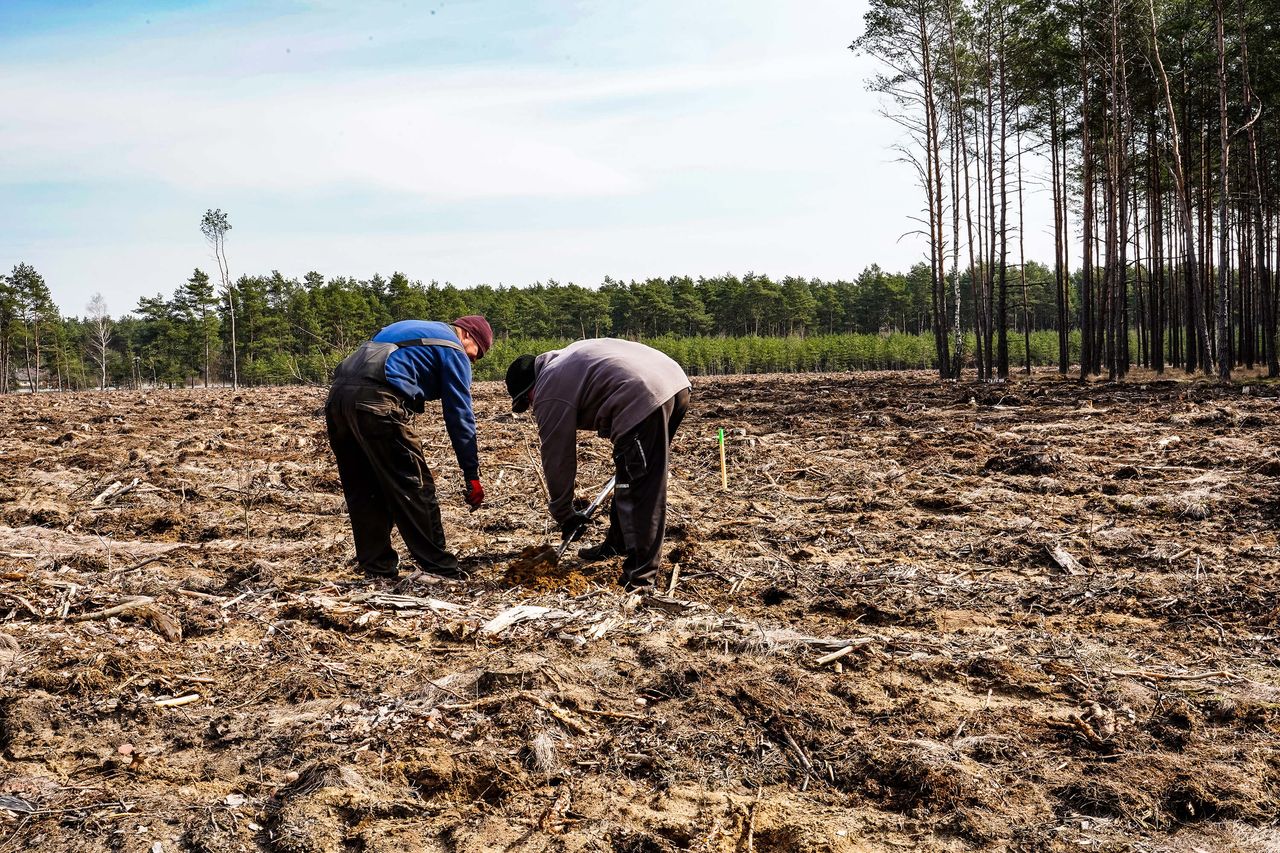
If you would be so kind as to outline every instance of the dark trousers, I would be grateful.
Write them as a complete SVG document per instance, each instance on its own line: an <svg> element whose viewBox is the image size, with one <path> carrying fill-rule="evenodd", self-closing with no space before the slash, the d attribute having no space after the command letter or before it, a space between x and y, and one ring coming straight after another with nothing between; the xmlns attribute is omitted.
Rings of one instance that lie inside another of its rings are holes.
<svg viewBox="0 0 1280 853"><path fill-rule="evenodd" d="M399 396L388 387L374 383L333 385L325 408L328 436L337 464L350 519L358 564L362 570L372 574L395 575L398 569L398 556L391 543L391 527L394 522L414 559L425 570L457 571L457 557L445 549L445 537L434 482L420 445L407 427L408 415Z"/></svg>
<svg viewBox="0 0 1280 853"><path fill-rule="evenodd" d="M626 589L651 588L659 571L665 534L666 502L671 442L687 411L690 393L686 388L664 403L634 429L620 437L614 445L614 458L617 479L610 514L610 524L604 542L626 556L623 564L621 582Z"/></svg>

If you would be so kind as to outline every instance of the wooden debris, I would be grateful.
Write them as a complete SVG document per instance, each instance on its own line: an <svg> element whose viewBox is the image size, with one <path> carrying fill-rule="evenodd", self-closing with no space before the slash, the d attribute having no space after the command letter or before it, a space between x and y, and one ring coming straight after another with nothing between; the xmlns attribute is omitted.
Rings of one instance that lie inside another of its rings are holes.
<svg viewBox="0 0 1280 853"><path fill-rule="evenodd" d="M1117 677L1130 677L1155 681L1196 681L1214 678L1220 678L1228 680L1235 680L1240 678L1233 673L1223 670L1195 673L1165 673L1146 670L1129 670L1113 669L1108 671L1110 675Z"/></svg>
<svg viewBox="0 0 1280 853"><path fill-rule="evenodd" d="M7 795L0 795L0 810L5 810L20 814L33 814L36 810L33 805L19 797Z"/></svg>
<svg viewBox="0 0 1280 853"><path fill-rule="evenodd" d="M695 602L654 595L646 595L641 597L637 603L640 607L659 610L675 614L680 614L699 607Z"/></svg>
<svg viewBox="0 0 1280 853"><path fill-rule="evenodd" d="M358 594L349 598L350 601L366 603L375 606L389 607L395 609L428 609L438 614L464 612L465 608L457 604L432 597L420 597L379 592Z"/></svg>
<svg viewBox="0 0 1280 853"><path fill-rule="evenodd" d="M179 642L182 636L180 622L157 605L154 599L148 596L136 596L111 607L72 616L65 616L66 621L76 622L106 619L127 614L143 620L155 631L170 642Z"/></svg>
<svg viewBox="0 0 1280 853"><path fill-rule="evenodd" d="M666 594L669 598L672 595L678 583L680 575L680 565L676 562L672 567L669 582L667 587Z"/></svg>
<svg viewBox="0 0 1280 853"><path fill-rule="evenodd" d="M587 640L597 640L601 638L612 629L623 623L622 619L618 617L609 617L602 620L594 625L581 635Z"/></svg>
<svg viewBox="0 0 1280 853"><path fill-rule="evenodd" d="M1057 565L1069 574L1075 575L1087 573L1085 567L1072 555L1068 552L1060 545L1055 544L1050 550L1050 555Z"/></svg>
<svg viewBox="0 0 1280 853"><path fill-rule="evenodd" d="M555 618L569 616L568 612L549 607L534 605L515 605L504 610L480 628L480 633L485 635L492 636L500 633L507 628L519 622L547 618Z"/></svg>
<svg viewBox="0 0 1280 853"><path fill-rule="evenodd" d="M20 603L32 617L39 618L40 614L31 603L21 596L15 593L4 591L0 591L0 595Z"/></svg>
<svg viewBox="0 0 1280 853"><path fill-rule="evenodd" d="M823 656L816 660L815 664L819 666L823 666L837 661L844 657L853 651L854 645L848 645L836 651Z"/></svg>
<svg viewBox="0 0 1280 853"><path fill-rule="evenodd" d="M575 718L569 711L530 691L521 691L511 694L491 696L465 703L443 704L435 706L439 710L446 711L477 710L507 703L514 700L526 701L536 705L546 711L576 734L587 734L589 730L585 723Z"/></svg>
<svg viewBox="0 0 1280 853"><path fill-rule="evenodd" d="M218 603L226 602L226 598L197 590L178 587L175 591L180 595L191 598Z"/></svg>
<svg viewBox="0 0 1280 853"><path fill-rule="evenodd" d="M147 596L138 596L124 601L111 607L67 617L67 621L76 622L105 619L123 614L155 603L154 598Z"/></svg>
<svg viewBox="0 0 1280 853"><path fill-rule="evenodd" d="M140 482L139 478L134 478L127 486L120 481L115 481L102 492L92 499L91 506L99 507L104 505L108 500L112 500L138 487Z"/></svg>
<svg viewBox="0 0 1280 853"><path fill-rule="evenodd" d="M148 604L134 609L132 615L143 620L157 633L170 642L179 642L182 638L181 622L155 604Z"/></svg>

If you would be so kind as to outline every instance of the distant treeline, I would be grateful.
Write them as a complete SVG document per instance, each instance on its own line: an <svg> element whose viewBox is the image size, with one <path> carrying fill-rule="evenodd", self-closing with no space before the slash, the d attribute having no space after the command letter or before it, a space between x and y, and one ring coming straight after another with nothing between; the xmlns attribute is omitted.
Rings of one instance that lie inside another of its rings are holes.
<svg viewBox="0 0 1280 853"><path fill-rule="evenodd" d="M598 289L552 282L524 287L460 287L414 282L402 274L361 280L310 273L300 281L279 275L240 277L228 293L198 269L169 296L145 297L130 312L113 319L102 297L94 297L83 317L64 317L53 303L43 278L32 267L20 263L0 283L0 389L218 385L231 381L231 309L235 308L235 351L241 384L326 383L338 361L387 323L403 318L449 319L472 312L487 315L498 339L494 351L477 366L477 378L498 378L514 355L544 350L578 338L610 335L645 340L672 354L691 374L930 367L937 363L928 308L929 270L922 264L902 275L871 266L854 280L830 282L790 277L777 281L762 275L653 279L625 283L606 278ZM1054 316L1049 269L1028 263L1028 315L1033 330L1050 329ZM1057 337L1035 333L1030 336L1032 361L1046 365L1057 360ZM1021 362L1023 345L1014 350Z"/></svg>

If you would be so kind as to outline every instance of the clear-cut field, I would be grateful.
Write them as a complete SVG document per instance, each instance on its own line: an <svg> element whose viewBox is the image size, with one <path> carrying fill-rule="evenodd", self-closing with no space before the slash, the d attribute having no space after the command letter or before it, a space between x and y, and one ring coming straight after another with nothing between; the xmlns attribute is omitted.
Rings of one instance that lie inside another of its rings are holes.
<svg viewBox="0 0 1280 853"><path fill-rule="evenodd" d="M1081 385L1046 375L1004 386L940 383L922 374L752 377L696 381L692 411L675 443L668 554L679 575L669 596L636 602L615 587L616 566L564 561L553 577L521 571L520 552L550 541L532 423L509 413L498 383L476 387L486 506L470 515L439 418L418 417L451 539L475 573L467 585L367 582L352 575L344 505L323 430L322 388L0 397L0 851L524 851L1273 850L1280 846L1280 675L1275 668L1280 596L1280 442L1274 384L1228 388L1171 380ZM590 495L609 475L607 442L583 435L578 494ZM728 432L729 490L721 490L716 428Z"/></svg>

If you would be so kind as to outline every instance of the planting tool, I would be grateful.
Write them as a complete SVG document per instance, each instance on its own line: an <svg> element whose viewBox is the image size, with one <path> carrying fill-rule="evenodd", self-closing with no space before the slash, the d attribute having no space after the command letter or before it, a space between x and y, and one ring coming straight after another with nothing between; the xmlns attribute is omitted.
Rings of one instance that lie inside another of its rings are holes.
<svg viewBox="0 0 1280 853"><path fill-rule="evenodd" d="M589 519L599 507L603 501L614 489L616 482L616 474L605 484L592 502L583 513ZM576 538L576 534L565 539L556 551L554 562L558 562L561 558L568 547Z"/></svg>
<svg viewBox="0 0 1280 853"><path fill-rule="evenodd" d="M562 541L559 547L548 545L541 547L531 546L521 553L518 558L509 565L506 576L513 579L512 583L523 583L542 574L556 566L572 541L576 539L576 535ZM590 518L615 487L616 475L607 482L584 512L585 517Z"/></svg>

